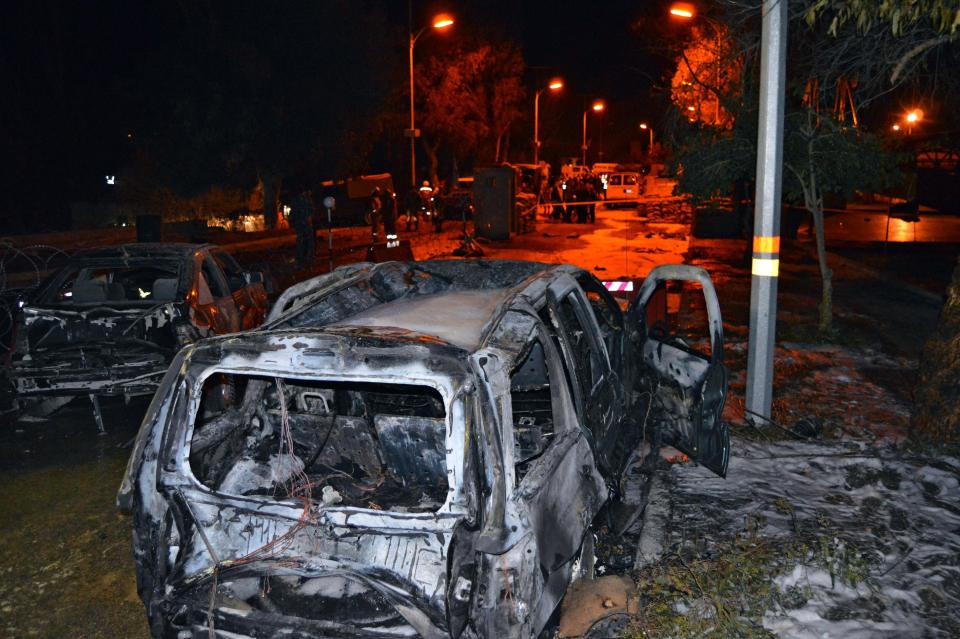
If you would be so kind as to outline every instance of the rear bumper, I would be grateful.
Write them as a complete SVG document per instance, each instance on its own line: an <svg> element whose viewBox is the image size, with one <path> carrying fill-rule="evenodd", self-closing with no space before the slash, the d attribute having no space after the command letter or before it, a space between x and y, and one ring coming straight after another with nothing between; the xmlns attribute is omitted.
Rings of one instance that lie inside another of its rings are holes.
<svg viewBox="0 0 960 639"><path fill-rule="evenodd" d="M213 611L213 633L211 634L207 621L209 612L200 606L180 611L178 615L173 617L162 635L165 639L208 639L212 636L218 639L234 639L278 637L297 639L412 639L420 636L411 626L395 626L389 631L380 632L355 628L344 624L316 621L276 614L237 609L229 610L221 607Z"/></svg>
<svg viewBox="0 0 960 639"><path fill-rule="evenodd" d="M212 584L208 580L182 591L174 591L147 604L160 636L171 639L192 638L207 639L211 636L234 639L273 637L323 639L412 639L422 636L404 617L400 610L418 611L418 602L414 600L392 601L363 579L355 580L343 573L316 577L287 577L289 584L300 584L291 588L271 579L267 573L250 572L248 576L233 577L228 571L218 578L216 595L211 599ZM365 593L343 598L331 597L331 588L323 585L325 581L343 581L344 577L356 584L363 584ZM424 629L430 637L448 636L444 630L429 623ZM421 611L417 615L427 621L427 616ZM244 601L240 592L252 597ZM265 601L267 605L257 605L257 601ZM299 591L299 587L305 585L306 591Z"/></svg>

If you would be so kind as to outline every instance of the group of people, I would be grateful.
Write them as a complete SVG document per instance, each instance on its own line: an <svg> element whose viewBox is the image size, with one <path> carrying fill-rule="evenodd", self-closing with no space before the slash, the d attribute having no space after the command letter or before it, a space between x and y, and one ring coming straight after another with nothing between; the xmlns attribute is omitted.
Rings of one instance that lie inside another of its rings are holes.
<svg viewBox="0 0 960 639"><path fill-rule="evenodd" d="M596 203L602 192L602 184L598 176L587 176L567 179L556 177L551 180L549 192L549 201L552 207L551 218L568 223L574 222L573 216L577 215L575 221L579 223L595 223L596 217Z"/></svg>
<svg viewBox="0 0 960 639"><path fill-rule="evenodd" d="M398 222L404 221L408 232L419 231L421 217L439 233L442 229L442 212L438 205L439 195L430 185L430 181L424 181L420 187L411 188L403 202L402 220L395 193L390 188L375 186L367 201L367 220L371 229L371 238L374 243L382 241L393 242L398 239ZM315 252L316 212L311 191L305 187L296 187L290 204L289 223L296 233L296 263L299 268L306 268L312 265Z"/></svg>
<svg viewBox="0 0 960 639"><path fill-rule="evenodd" d="M442 216L438 206L438 194L431 186L429 181L424 181L420 187L414 187L409 190L404 200L404 212L406 232L419 231L421 216L428 222L432 222L435 232L442 231ZM369 215L372 240L378 243L380 236L379 230L382 225L386 241L391 242L397 239L398 206L395 193L375 186L369 200Z"/></svg>

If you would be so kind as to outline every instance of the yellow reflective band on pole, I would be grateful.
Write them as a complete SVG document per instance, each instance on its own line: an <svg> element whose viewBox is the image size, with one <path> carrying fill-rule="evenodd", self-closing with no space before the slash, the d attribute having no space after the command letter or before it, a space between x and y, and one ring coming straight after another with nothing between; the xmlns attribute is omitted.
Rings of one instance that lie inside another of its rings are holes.
<svg viewBox="0 0 960 639"><path fill-rule="evenodd" d="M753 253L780 253L780 236L755 236L753 243Z"/></svg>
<svg viewBox="0 0 960 639"><path fill-rule="evenodd" d="M763 258L753 258L752 263L752 275L768 277L778 277L779 269L779 259Z"/></svg>

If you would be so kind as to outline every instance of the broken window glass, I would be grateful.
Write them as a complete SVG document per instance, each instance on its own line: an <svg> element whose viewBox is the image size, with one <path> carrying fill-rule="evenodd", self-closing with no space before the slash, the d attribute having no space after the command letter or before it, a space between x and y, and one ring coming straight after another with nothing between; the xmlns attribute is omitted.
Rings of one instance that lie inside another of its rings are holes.
<svg viewBox="0 0 960 639"><path fill-rule="evenodd" d="M311 500L329 505L351 506L399 512L434 512L446 499L448 488L446 464L446 409L441 395L432 388L411 385L270 378L215 374L206 379L190 448L190 464L195 477L206 486L222 493L278 499L297 497L305 489ZM223 393L224 377L234 389L243 388L242 400L229 401L230 396L241 397L241 392Z"/></svg>
<svg viewBox="0 0 960 639"><path fill-rule="evenodd" d="M575 293L571 292L562 299L559 305L560 318L564 325L570 341L570 347L582 392L585 402L591 395L591 390L600 377L599 359L593 350L588 334L576 312L576 304Z"/></svg>
<svg viewBox="0 0 960 639"><path fill-rule="evenodd" d="M686 352L710 359L711 346L705 296L699 282L675 280L660 283L648 302L646 307L645 320L647 336L657 341L670 344Z"/></svg>
<svg viewBox="0 0 960 639"><path fill-rule="evenodd" d="M511 396L514 442L514 460L516 481L520 481L534 461L541 456L552 440L555 432L550 382L542 344L538 340L533 342L528 352L524 358L511 373Z"/></svg>
<svg viewBox="0 0 960 639"><path fill-rule="evenodd" d="M210 257L204 259L202 266L202 272L213 298L218 299L226 296L229 294L225 288L218 271L217 267Z"/></svg>
<svg viewBox="0 0 960 639"><path fill-rule="evenodd" d="M233 257L224 251L214 251L212 254L213 258L220 267L226 277L229 288L234 293L242 289L246 286L246 281L243 270Z"/></svg>

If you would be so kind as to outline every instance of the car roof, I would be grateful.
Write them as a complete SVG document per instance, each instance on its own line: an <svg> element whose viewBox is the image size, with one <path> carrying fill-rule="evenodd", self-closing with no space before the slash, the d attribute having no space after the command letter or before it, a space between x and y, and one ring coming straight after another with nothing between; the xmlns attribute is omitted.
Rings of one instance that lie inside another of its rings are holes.
<svg viewBox="0 0 960 639"><path fill-rule="evenodd" d="M378 305L329 325L326 327L394 327L434 338L468 351L474 351L480 346L489 323L496 315L496 311L513 294L510 288L476 290L454 290L428 295L399 299Z"/></svg>
<svg viewBox="0 0 960 639"><path fill-rule="evenodd" d="M130 243L82 250L75 253L72 259L94 260L105 259L182 259L199 251L206 250L213 246L208 244L176 243Z"/></svg>
<svg viewBox="0 0 960 639"><path fill-rule="evenodd" d="M541 296L545 287L534 283L550 281L561 274L575 275L581 269L571 266L507 260L439 260L424 262L391 262L356 265L296 286L303 287L297 296L303 302L278 300L277 306L290 302L289 306L259 330L266 332L296 328L330 329L341 335L355 329L356 334L365 336L391 327L412 335L418 335L433 343L441 343L472 352L481 347L490 331L496 327L496 319L510 307L513 299L522 293L526 298ZM348 289L356 292L345 296Z"/></svg>

